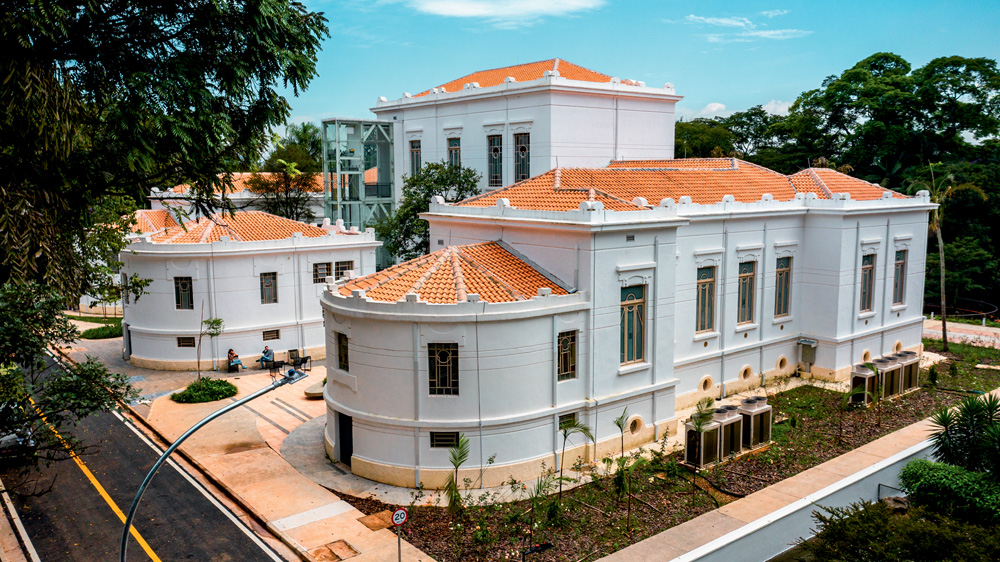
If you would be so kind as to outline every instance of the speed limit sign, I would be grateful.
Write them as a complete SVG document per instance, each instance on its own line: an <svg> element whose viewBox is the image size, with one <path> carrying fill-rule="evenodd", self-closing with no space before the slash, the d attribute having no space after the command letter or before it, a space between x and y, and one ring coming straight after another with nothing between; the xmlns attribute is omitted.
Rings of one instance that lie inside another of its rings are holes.
<svg viewBox="0 0 1000 562"><path fill-rule="evenodd" d="M408 511L404 508L397 508L392 514L392 521L393 525L397 526L401 526L407 521L408 517Z"/></svg>

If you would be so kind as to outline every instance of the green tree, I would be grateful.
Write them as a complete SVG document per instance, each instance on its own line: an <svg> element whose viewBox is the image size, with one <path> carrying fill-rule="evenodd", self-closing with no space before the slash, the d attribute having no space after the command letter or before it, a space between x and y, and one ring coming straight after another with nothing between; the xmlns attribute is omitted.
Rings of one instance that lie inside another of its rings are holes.
<svg viewBox="0 0 1000 562"><path fill-rule="evenodd" d="M462 499L458 483L459 481L458 475L460 467L467 461L470 453L470 447L468 439L464 433L460 433L457 441L453 446L449 448L449 461L453 469L449 474L444 489L445 495L448 501L447 506L448 511L454 515L462 512L464 508L463 497Z"/></svg>
<svg viewBox="0 0 1000 562"><path fill-rule="evenodd" d="M732 113L729 117L719 118L718 122L732 134L732 145L735 151L744 158L752 159L762 150L776 147L779 139L775 131L774 125L782 121L783 117L769 113L763 109L760 104L745 111Z"/></svg>
<svg viewBox="0 0 1000 562"><path fill-rule="evenodd" d="M85 362L61 367L53 362L47 367L44 361L49 346L66 346L77 339L78 331L61 312L65 301L56 292L37 284L29 283L21 285L7 283L0 286L0 404L0 434L15 433L38 443L38 455L26 455L22 460L35 464L44 460L58 460L69 458L69 452L80 450L81 446L74 433L79 421L94 413L110 411L121 401L129 400L137 396L125 375L111 373L101 364L89 356Z"/></svg>
<svg viewBox="0 0 1000 562"><path fill-rule="evenodd" d="M678 121L675 125L675 157L682 158L723 156L732 154L734 150L734 134L718 121L713 119L696 118L691 121Z"/></svg>
<svg viewBox="0 0 1000 562"><path fill-rule="evenodd" d="M256 194L254 204L262 211L296 221L311 222L315 217L311 207L313 199L311 195L317 174L300 172L295 163L288 163L280 159L276 162L280 166L280 170L266 175L255 173L247 180L249 190Z"/></svg>
<svg viewBox="0 0 1000 562"><path fill-rule="evenodd" d="M287 125L285 135L266 158L262 166L262 171L273 172L282 172L285 166L284 162L295 163L297 169L303 173L317 173L322 172L322 143L321 130L316 124L308 122L304 123Z"/></svg>
<svg viewBox="0 0 1000 562"><path fill-rule="evenodd" d="M327 29L323 14L309 12L301 3L270 0L246 3L197 0L157 3L128 0L116 3L0 0L1 45L4 56L0 61L0 169L4 170L0 185L0 282L33 280L47 284L72 299L88 290L83 238L96 223L91 207L110 194L141 199L151 187L189 183L192 207L206 214L216 208L215 187L232 182L226 172L260 156L271 128L286 121L289 103L275 91L281 85L290 86L297 96L316 73L316 56Z"/></svg>
<svg viewBox="0 0 1000 562"><path fill-rule="evenodd" d="M202 320L198 339L197 350L197 358L198 380L202 379L201 372L201 357L202 341L203 337L208 336L210 340L210 346L212 341L223 333L225 327L223 319L213 317ZM216 368L216 359L213 352L213 368Z"/></svg>
<svg viewBox="0 0 1000 562"><path fill-rule="evenodd" d="M942 230L943 220L947 204L956 193L962 191L969 191L980 195L985 202L987 197L979 187L969 184L954 185L954 176L947 174L939 179L935 179L933 165L929 166L930 182L916 181L911 184L911 190L925 190L929 192L930 201L938 205L931 213L929 225L930 232L935 235L938 247L938 260L940 303L940 313L942 324L942 332L943 350L948 352L946 285L945 247Z"/></svg>
<svg viewBox="0 0 1000 562"><path fill-rule="evenodd" d="M452 166L443 161L439 163L428 163L421 168L416 175L404 177L404 183L399 206L391 213L372 225L379 239L388 253L404 260L415 258L430 252L429 228L427 222L419 217L420 213L428 212L431 198L435 196L443 196L446 202L455 202L477 194L480 176L474 169Z"/></svg>

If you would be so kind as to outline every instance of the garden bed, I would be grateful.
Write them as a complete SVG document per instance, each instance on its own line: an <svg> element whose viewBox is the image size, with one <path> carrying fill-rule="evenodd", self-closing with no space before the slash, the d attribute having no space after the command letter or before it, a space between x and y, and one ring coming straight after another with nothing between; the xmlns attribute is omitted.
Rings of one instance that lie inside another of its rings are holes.
<svg viewBox="0 0 1000 562"><path fill-rule="evenodd" d="M556 546L548 551L530 555L527 560L582 562L592 561L714 509L739 495L751 493L925 418L941 408L955 404L966 394L935 389L929 385L926 370L921 375L922 389L882 403L880 413L876 407L839 410L843 394L806 385L782 392L781 387L769 388L770 403L782 422L774 425L773 445L702 472L713 484L736 495L712 494L692 482L692 473L680 466L681 452L667 450L663 443L651 443L643 456L650 461L634 468L630 494L622 492L613 475L595 476L592 482L564 491L561 503L555 494L533 500L505 501L532 486L510 481L508 488L488 495L473 489L466 495L469 506L460 515L451 515L444 506L422 506L422 494L415 493L403 534L408 541L441 562L464 560L520 560L521 551L534 543L551 542ZM975 369L974 364L1000 360L1000 351L953 344L947 358L957 366L938 366L938 387L984 391L1000 386L1000 372ZM347 501L366 514L394 508L377 500L346 497ZM937 351L934 342L927 340L928 351ZM629 464L639 457L638 451L629 458Z"/></svg>

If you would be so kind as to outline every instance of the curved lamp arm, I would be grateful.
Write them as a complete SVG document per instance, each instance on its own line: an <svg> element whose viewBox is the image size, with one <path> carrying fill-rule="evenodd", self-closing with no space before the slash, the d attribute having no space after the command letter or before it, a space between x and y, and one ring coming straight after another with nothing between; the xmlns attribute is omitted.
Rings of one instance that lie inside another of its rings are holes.
<svg viewBox="0 0 1000 562"><path fill-rule="evenodd" d="M124 526L120 548L120 562L126 562L126 555L129 532L139 503L146 488L161 465L166 461L170 454L195 432L206 424L232 410L237 408L258 397L286 384L292 384L308 377L305 373L293 369L280 379L276 380L266 387L211 414L194 425L178 438L160 457L152 467L139 488L129 510Z"/></svg>

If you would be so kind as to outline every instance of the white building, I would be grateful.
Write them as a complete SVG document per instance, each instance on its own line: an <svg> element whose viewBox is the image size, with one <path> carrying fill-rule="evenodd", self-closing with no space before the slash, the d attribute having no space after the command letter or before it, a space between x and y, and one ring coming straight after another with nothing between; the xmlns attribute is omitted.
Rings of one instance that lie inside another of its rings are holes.
<svg viewBox="0 0 1000 562"><path fill-rule="evenodd" d="M559 166L568 167L602 166L615 159L673 158L674 140L674 106L683 97L676 95L672 83L659 88L646 86L644 82L613 77L558 59L542 61L476 72L420 93L393 100L381 98L372 110L381 121L394 123L395 186L402 186L402 175L412 175L423 163L445 161L473 168L481 174L481 190L488 191L534 176Z"/></svg>
<svg viewBox="0 0 1000 562"><path fill-rule="evenodd" d="M465 475L487 486L537 476L542 464L558 466L560 420L573 416L594 429L597 447L574 438L571 458L596 459L619 449L619 431L611 422L627 407L627 448L676 431L676 411L706 396L722 398L797 371L816 378L844 380L853 364L902 349L920 351L927 212L933 208L925 192L909 198L828 169L809 169L789 177L734 158L650 161L617 161L604 168L560 168L453 205L432 202L429 213L432 253L372 275L331 286L321 297L326 319L328 420L324 443L330 457L350 464L352 472L378 481L407 486L441 487L450 469L447 447L463 432L472 442Z"/></svg>
<svg viewBox="0 0 1000 562"><path fill-rule="evenodd" d="M156 369L187 370L196 368L196 346L202 318L219 317L225 321L225 333L213 340L202 340L202 369L211 368L214 359L224 361L231 347L249 367L267 344L280 354L296 348L317 359L325 355L322 314L318 299L329 277L371 274L375 269L375 249L382 244L375 240L373 231L360 232L327 223L322 228L255 211L238 212L231 216L217 214L186 223L183 227L170 223L168 211L158 211L163 221L155 233L145 233L122 251L123 273L153 280L140 299L131 294L124 305L124 352L134 365Z"/></svg>

